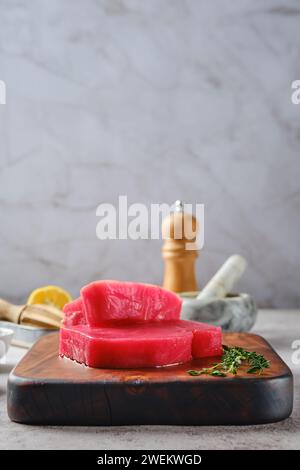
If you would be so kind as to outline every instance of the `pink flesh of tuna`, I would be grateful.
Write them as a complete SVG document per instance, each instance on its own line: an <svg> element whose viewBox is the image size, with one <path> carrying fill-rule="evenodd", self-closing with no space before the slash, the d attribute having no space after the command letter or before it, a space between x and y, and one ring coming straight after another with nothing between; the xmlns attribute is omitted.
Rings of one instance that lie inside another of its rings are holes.
<svg viewBox="0 0 300 470"><path fill-rule="evenodd" d="M94 328L84 325L62 328L60 334L60 355L64 356L91 367L106 368L124 368L155 367L187 362L189 359L222 355L221 329L201 323L177 320L179 321L147 322L140 324L115 327Z"/></svg>
<svg viewBox="0 0 300 470"><path fill-rule="evenodd" d="M82 324L86 324L85 316L83 311L83 307L81 298L77 298L70 302L65 305L63 309L64 315L63 325L66 326L73 326Z"/></svg>
<svg viewBox="0 0 300 470"><path fill-rule="evenodd" d="M144 321L179 320L182 302L179 296L169 291L158 286L130 282L108 281L96 281L81 288L81 296L84 307L87 325L97 327L109 322L119 321L133 323Z"/></svg>

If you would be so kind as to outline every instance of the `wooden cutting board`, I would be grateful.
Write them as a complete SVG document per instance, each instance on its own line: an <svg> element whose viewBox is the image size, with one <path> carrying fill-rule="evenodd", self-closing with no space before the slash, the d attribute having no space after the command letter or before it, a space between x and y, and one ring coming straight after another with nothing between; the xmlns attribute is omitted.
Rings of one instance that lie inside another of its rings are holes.
<svg viewBox="0 0 300 470"><path fill-rule="evenodd" d="M191 377L186 370L206 367L215 362L216 358L196 360L180 365L161 368L126 370L92 369L58 356L58 332L39 339L32 348L10 374L8 385L8 413L11 420L22 423L64 425L122 425L145 424L191 425L254 424L274 422L288 417L292 411L293 399L293 379L291 371L270 346L262 337L247 333L224 333L223 343L229 346L238 346L264 354L271 362L270 368L261 375L251 375L242 370L237 376L217 377L205 376Z"/></svg>

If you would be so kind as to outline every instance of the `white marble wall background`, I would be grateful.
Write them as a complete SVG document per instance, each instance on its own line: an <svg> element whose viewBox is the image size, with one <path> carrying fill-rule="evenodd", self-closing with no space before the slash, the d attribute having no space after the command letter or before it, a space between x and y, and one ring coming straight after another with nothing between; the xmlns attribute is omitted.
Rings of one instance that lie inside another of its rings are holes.
<svg viewBox="0 0 300 470"><path fill-rule="evenodd" d="M291 80L300 79L300 60L299 35L300 3L292 0L259 1L131 0L0 0L0 78L7 83L7 104L0 108L0 295L16 301L24 299L34 287L47 283L55 283L67 287L75 296L82 284L96 278L118 278L161 283L162 267L159 241L98 241L95 236L95 208L101 202L116 202L119 194L127 194L130 202L171 202L180 197L190 203L203 202L206 207L206 244L197 264L199 284L203 284L231 252L239 252L249 260L249 268L238 288L253 294L260 305L296 307L300 302L299 280L300 199L299 180L300 105L291 105Z"/></svg>

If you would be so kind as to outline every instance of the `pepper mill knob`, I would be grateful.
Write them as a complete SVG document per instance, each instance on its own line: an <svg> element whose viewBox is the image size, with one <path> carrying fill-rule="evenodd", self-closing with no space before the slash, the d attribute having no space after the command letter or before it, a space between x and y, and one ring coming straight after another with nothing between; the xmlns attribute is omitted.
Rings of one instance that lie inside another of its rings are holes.
<svg viewBox="0 0 300 470"><path fill-rule="evenodd" d="M174 292L197 291L197 285L195 271L195 262L198 255L198 250L194 249L187 249L187 245L196 242L196 236L198 228L198 223L196 218L191 214L184 212L184 204L180 201L176 201L174 211L167 217L163 220L162 227L162 235L164 242L162 249L162 254L165 264L163 287Z"/></svg>

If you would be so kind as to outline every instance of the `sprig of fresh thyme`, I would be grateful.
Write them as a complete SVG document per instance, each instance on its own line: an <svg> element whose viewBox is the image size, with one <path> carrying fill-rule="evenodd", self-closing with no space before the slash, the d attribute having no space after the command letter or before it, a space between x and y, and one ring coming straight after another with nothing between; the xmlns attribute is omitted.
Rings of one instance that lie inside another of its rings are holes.
<svg viewBox="0 0 300 470"><path fill-rule="evenodd" d="M223 353L221 362L213 364L210 368L203 368L200 370L190 370L186 372L192 376L197 376L205 374L220 377L224 377L228 374L232 374L236 375L240 366L244 363L248 364L249 367L246 373L253 374L257 373L260 374L267 368L269 368L270 361L267 360L263 355L248 351L240 347L230 347L223 345Z"/></svg>

